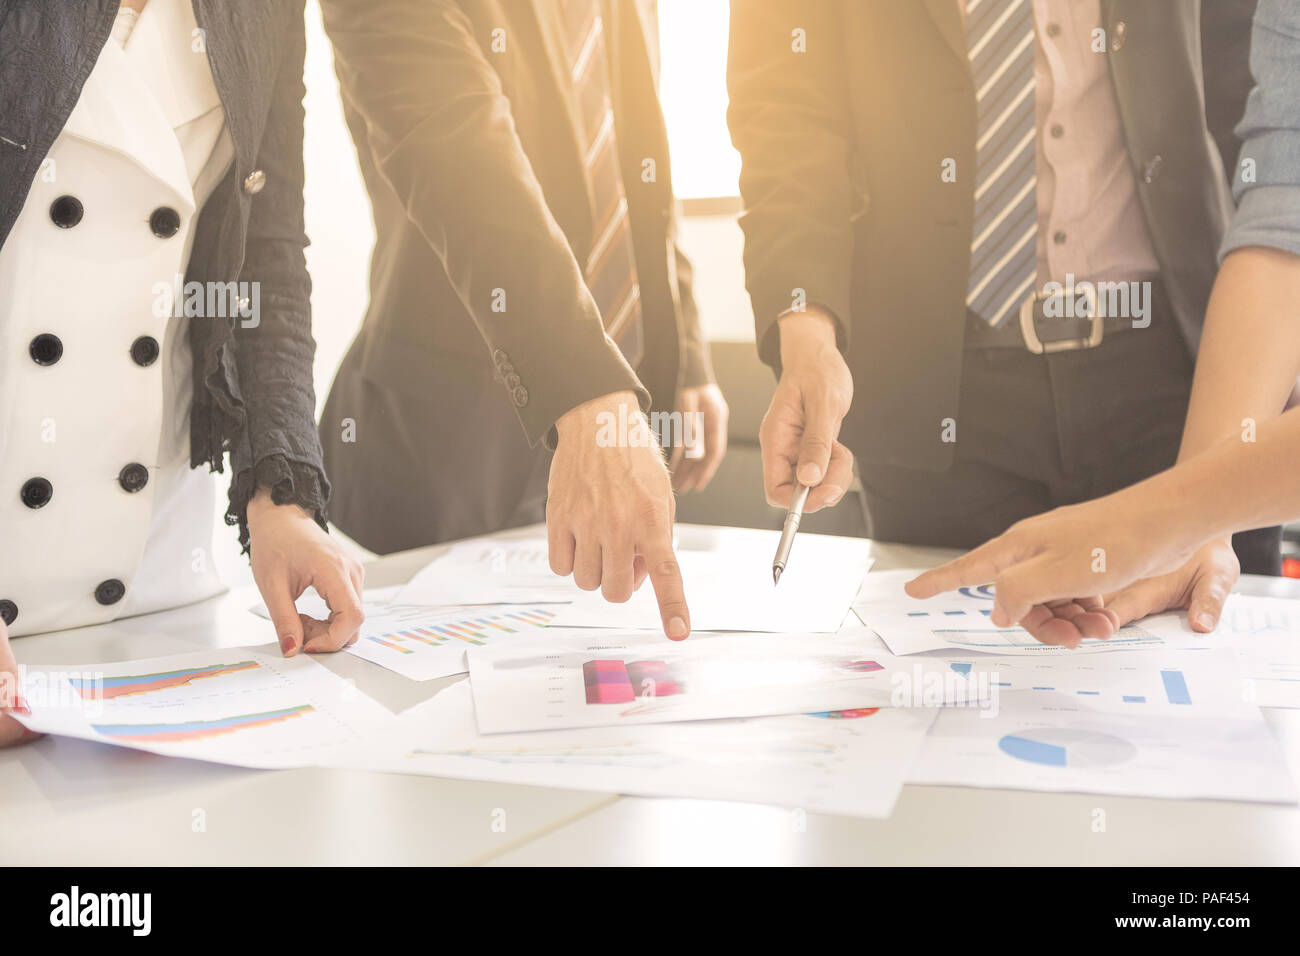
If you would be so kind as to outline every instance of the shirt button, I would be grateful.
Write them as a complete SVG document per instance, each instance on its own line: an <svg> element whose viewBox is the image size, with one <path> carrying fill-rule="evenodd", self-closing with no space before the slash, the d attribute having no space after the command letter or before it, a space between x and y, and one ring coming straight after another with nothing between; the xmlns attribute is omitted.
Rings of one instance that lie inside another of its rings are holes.
<svg viewBox="0 0 1300 956"><path fill-rule="evenodd" d="M51 500L53 492L52 484L48 479L41 477L36 477L30 479L23 484L20 494L23 504L30 509L38 509L43 507Z"/></svg>
<svg viewBox="0 0 1300 956"><path fill-rule="evenodd" d="M84 213L84 207L80 200L70 195L65 195L58 198L51 204L49 212L52 222L60 228L69 229L75 227L82 220Z"/></svg>
<svg viewBox="0 0 1300 956"><path fill-rule="evenodd" d="M255 195L263 189L266 183L266 175L264 171L260 169L255 169L243 180L243 190L248 195Z"/></svg>
<svg viewBox="0 0 1300 956"><path fill-rule="evenodd" d="M1144 183L1150 185L1158 176L1163 163L1162 155L1156 155L1149 161L1144 170L1143 177Z"/></svg>
<svg viewBox="0 0 1300 956"><path fill-rule="evenodd" d="M94 594L96 601L100 604L105 606L115 604L123 598L126 589L124 584L121 580L113 578L101 582L96 588Z"/></svg>
<svg viewBox="0 0 1300 956"><path fill-rule="evenodd" d="M1060 245L1064 244L1067 239L1067 234L1063 231L1058 230L1053 235L1053 240L1055 244Z"/></svg>
<svg viewBox="0 0 1300 956"><path fill-rule="evenodd" d="M121 486L127 493L136 493L147 485L149 478L149 473L146 467L138 463L130 463L121 469L118 479Z"/></svg>
<svg viewBox="0 0 1300 956"><path fill-rule="evenodd" d="M6 626L12 625L18 615L18 610L17 606L13 601L6 599L0 599L0 620L3 620Z"/></svg>
<svg viewBox="0 0 1300 956"><path fill-rule="evenodd" d="M63 353L63 345L59 337L51 333L42 333L33 338L29 346L29 353L32 359L37 365L44 366L53 365L59 361Z"/></svg>
<svg viewBox="0 0 1300 956"><path fill-rule="evenodd" d="M1063 137L1065 132L1063 125L1056 123L1051 126L1050 133L1053 138L1059 139Z"/></svg>
<svg viewBox="0 0 1300 956"><path fill-rule="evenodd" d="M529 396L527 389L522 386L518 386L513 389L512 396L515 405L521 408L527 405Z"/></svg>
<svg viewBox="0 0 1300 956"><path fill-rule="evenodd" d="M145 335L137 338L131 345L131 357L136 364L143 367L149 366L157 359L160 350L157 340L151 336Z"/></svg>
<svg viewBox="0 0 1300 956"><path fill-rule="evenodd" d="M181 218L178 212L170 207L163 206L156 209L150 216L149 220L150 228L154 235L163 239L171 238L179 232L181 224Z"/></svg>

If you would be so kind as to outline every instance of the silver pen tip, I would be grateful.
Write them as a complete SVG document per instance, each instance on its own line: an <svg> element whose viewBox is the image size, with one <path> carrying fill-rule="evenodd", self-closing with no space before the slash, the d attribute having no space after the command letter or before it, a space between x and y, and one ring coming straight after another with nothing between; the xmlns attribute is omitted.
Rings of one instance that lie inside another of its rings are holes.
<svg viewBox="0 0 1300 956"><path fill-rule="evenodd" d="M773 566L773 576L774 586L778 584L781 575L783 570L780 566Z"/></svg>

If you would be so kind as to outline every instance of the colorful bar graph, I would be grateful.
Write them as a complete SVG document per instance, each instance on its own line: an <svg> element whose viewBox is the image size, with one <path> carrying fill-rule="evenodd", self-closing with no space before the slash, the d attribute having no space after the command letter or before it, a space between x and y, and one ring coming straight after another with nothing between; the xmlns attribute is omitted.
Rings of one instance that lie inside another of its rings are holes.
<svg viewBox="0 0 1300 956"><path fill-rule="evenodd" d="M70 683L84 700L111 700L133 695L149 693L189 684L197 680L213 678L235 673L258 669L259 665L254 661L245 661L237 663L217 665L151 674L95 679L70 679Z"/></svg>
<svg viewBox="0 0 1300 956"><path fill-rule="evenodd" d="M235 716L222 719L177 723L137 724L101 724L92 725L96 732L108 737L136 742L148 742L171 743L201 740L245 730L281 723L315 711L310 704L272 711Z"/></svg>
<svg viewBox="0 0 1300 956"><path fill-rule="evenodd" d="M448 619L445 612L426 613L420 623L410 623L404 628L367 636L367 640L384 647L405 654L417 653L417 649L405 645L411 642L430 647L441 647L454 642L481 646L502 635L519 633L523 628L545 628L554 617L556 612L543 609L523 609L480 616L467 614L463 617Z"/></svg>
<svg viewBox="0 0 1300 956"><path fill-rule="evenodd" d="M1168 701L1173 705L1191 705L1190 694L1183 673L1178 670L1162 670L1161 675Z"/></svg>
<svg viewBox="0 0 1300 956"><path fill-rule="evenodd" d="M594 660L583 663L583 672L586 703L591 704L622 703L632 702L636 697L624 662L619 660Z"/></svg>

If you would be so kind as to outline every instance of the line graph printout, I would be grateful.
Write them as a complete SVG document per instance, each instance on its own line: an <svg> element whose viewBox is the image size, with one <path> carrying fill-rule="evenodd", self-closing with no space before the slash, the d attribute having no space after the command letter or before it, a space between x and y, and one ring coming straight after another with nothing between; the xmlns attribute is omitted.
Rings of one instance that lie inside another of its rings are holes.
<svg viewBox="0 0 1300 956"><path fill-rule="evenodd" d="M348 768L638 795L730 800L801 808L806 811L883 818L893 809L906 769L920 749L936 710L887 708L816 715L800 715L511 734L483 735L476 728L469 682L460 682L401 715L399 728L384 742L352 749L334 760Z"/></svg>
<svg viewBox="0 0 1300 956"><path fill-rule="evenodd" d="M698 635L679 643L640 631L588 631L551 628L545 638L467 651L479 731L496 733L799 713L896 705L980 705L989 682L978 675L956 673L947 661L936 658L902 660L861 641L856 635Z"/></svg>
<svg viewBox="0 0 1300 956"><path fill-rule="evenodd" d="M1082 653L1161 648L1168 643L1143 623L1127 626L1106 640L1086 639L1073 651L1063 647L1042 644L1021 627L999 628L990 620L994 597L990 586L970 587L924 600L910 598L902 586L921 572L913 570L869 573L852 607L863 622L875 630L895 654L903 655L938 650L958 650L990 654L1044 657L1075 656Z"/></svg>
<svg viewBox="0 0 1300 956"><path fill-rule="evenodd" d="M1028 672L1049 662L1023 661L1014 688L999 694L997 708L979 714L955 708L942 709L908 778L910 783L1096 793L1122 795L1295 803L1295 788L1278 745L1258 708L1241 701L1239 680L1231 649L1149 652L1089 658L1090 673L1068 683L1061 679L1070 667L1054 662L1036 686ZM1090 688L1113 684L1116 692L1093 695Z"/></svg>
<svg viewBox="0 0 1300 956"><path fill-rule="evenodd" d="M394 719L386 709L306 655L285 660L242 649L208 651L122 663L75 666L30 666L23 668L23 686L34 713L22 721L30 730L103 742L169 755L251 767L278 768L314 765L328 750L361 740L365 734Z"/></svg>
<svg viewBox="0 0 1300 956"><path fill-rule="evenodd" d="M1247 698L1262 707L1300 708L1300 600L1239 594L1232 594L1227 600L1217 628L1212 635L1197 634L1190 629L1186 613L1171 613L1154 616L1143 622L1144 627L1167 638L1170 643L1223 643L1235 649Z"/></svg>
<svg viewBox="0 0 1300 956"><path fill-rule="evenodd" d="M423 681L466 672L465 649L480 647L540 633L556 615L555 605L528 605L512 604L461 606L450 608L437 608L393 603L369 609L359 640L348 649L350 653L396 672L412 680Z"/></svg>

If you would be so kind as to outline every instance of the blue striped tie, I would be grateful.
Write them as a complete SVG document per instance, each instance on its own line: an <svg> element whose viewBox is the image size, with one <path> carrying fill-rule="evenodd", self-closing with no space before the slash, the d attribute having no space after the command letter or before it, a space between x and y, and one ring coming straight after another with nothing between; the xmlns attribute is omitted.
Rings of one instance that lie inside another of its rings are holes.
<svg viewBox="0 0 1300 956"><path fill-rule="evenodd" d="M999 326L1034 289L1036 278L1036 243L1037 229L1034 70L1034 22L1030 0L965 0L967 44L977 101L977 135L974 221L967 306L991 325Z"/></svg>

